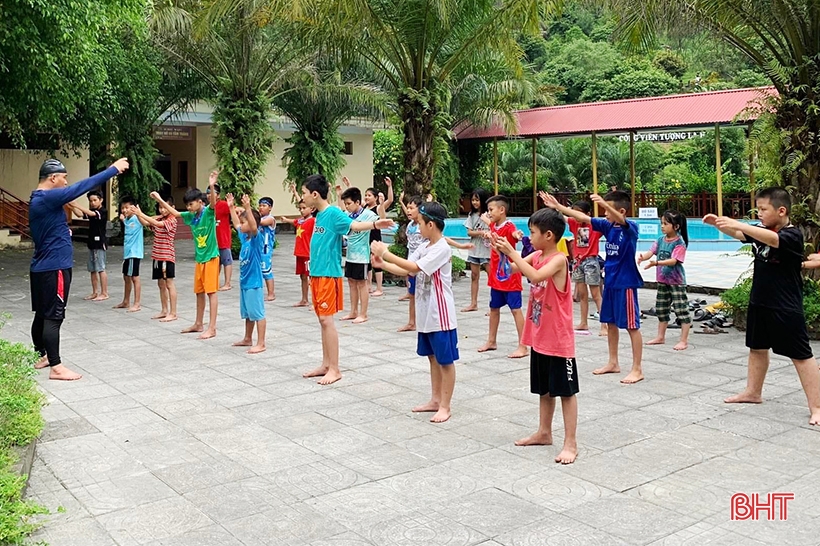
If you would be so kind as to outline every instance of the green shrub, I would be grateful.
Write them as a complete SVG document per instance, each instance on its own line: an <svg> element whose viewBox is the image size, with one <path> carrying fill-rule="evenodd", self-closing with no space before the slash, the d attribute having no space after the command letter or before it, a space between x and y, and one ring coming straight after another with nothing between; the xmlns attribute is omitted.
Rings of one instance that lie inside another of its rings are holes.
<svg viewBox="0 0 820 546"><path fill-rule="evenodd" d="M752 281L752 277L748 276L731 288L721 294L721 299L729 308L734 314L738 311L744 312L748 311ZM806 323L812 326L820 320L820 283L811 279L804 278L803 283L803 307Z"/></svg>
<svg viewBox="0 0 820 546"><path fill-rule="evenodd" d="M463 274L467 267L466 261L457 256L452 256L452 274L453 278L458 278Z"/></svg>
<svg viewBox="0 0 820 546"><path fill-rule="evenodd" d="M401 258L406 259L408 255L408 251L406 246L394 243L387 247L390 253Z"/></svg>
<svg viewBox="0 0 820 546"><path fill-rule="evenodd" d="M21 493L25 482L23 478L12 473L12 466L16 460L12 447L26 445L40 435L44 424L41 409L45 402L45 397L38 389L33 377L36 373L34 366L38 355L22 344L0 339L0 545L22 545L26 538L39 526L30 519L32 515L48 513L45 509L31 502L22 500ZM0 317L0 329L4 323Z"/></svg>

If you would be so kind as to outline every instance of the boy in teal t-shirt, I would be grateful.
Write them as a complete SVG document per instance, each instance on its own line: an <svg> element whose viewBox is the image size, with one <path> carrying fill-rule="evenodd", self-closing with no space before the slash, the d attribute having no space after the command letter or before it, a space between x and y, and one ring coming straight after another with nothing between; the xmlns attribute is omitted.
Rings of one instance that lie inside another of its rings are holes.
<svg viewBox="0 0 820 546"><path fill-rule="evenodd" d="M195 248L195 267L194 290L197 300L196 320L193 325L183 330L182 333L202 332L198 339L207 339L215 337L218 305L217 294L219 286L219 252L216 234L216 219L214 211L217 198L217 193L213 187L217 183L218 171L212 171L209 178L210 191L207 197L209 204L205 204L206 197L199 189L189 189L183 197L188 212L180 212L169 205L155 191L150 195L176 218L182 218L185 224L191 227ZM209 322L207 330L204 326L204 315L206 300L206 294L209 307Z"/></svg>
<svg viewBox="0 0 820 546"><path fill-rule="evenodd" d="M128 312L136 312L141 310L141 284L139 271L141 261L144 255L144 235L142 226L136 214L136 200L129 196L121 198L121 212L120 219L124 225L124 243L122 272L124 281L124 296L122 302L113 308L118 309L128 309ZM134 303L129 307L130 297L133 287Z"/></svg>
<svg viewBox="0 0 820 546"><path fill-rule="evenodd" d="M368 320L367 314L369 299L367 284L368 273L370 265L370 233L363 231L350 231L348 238L347 254L345 266L345 276L348 280L350 290L351 312L340 320L351 320L355 324L361 324ZM358 188L350 187L341 194L340 205L344 207L350 218L362 222L375 222L379 217L376 213L362 206L362 197L361 192Z"/></svg>
<svg viewBox="0 0 820 546"><path fill-rule="evenodd" d="M320 323L323 348L323 361L321 365L302 375L306 377L321 377L318 384L327 385L342 379L339 367L339 341L333 315L343 309L343 300L341 256L342 237L350 231L363 232L393 226L393 220L384 219L368 222L354 221L339 208L331 206L328 201L329 184L323 175L316 174L307 177L302 187L302 199L307 206L316 209L317 213L310 251L311 279L311 289L315 311Z"/></svg>

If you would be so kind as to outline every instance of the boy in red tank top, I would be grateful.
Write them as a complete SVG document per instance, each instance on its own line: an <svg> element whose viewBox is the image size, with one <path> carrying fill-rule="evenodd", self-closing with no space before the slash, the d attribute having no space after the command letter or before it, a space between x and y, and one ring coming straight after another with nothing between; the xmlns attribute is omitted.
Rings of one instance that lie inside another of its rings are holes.
<svg viewBox="0 0 820 546"><path fill-rule="evenodd" d="M577 400L575 396L579 391L573 325L572 289L566 256L556 248L566 228L565 218L553 209L541 209L529 218L530 239L535 251L523 259L506 238L496 237L494 243L497 251L509 257L513 270L526 276L531 281L531 292L521 342L531 348L531 392L540 396L539 415L539 428L535 433L516 442L517 446L552 445L552 421L555 408L555 397L561 397L564 426L564 443L561 452L553 459L560 464L572 464L577 456Z"/></svg>

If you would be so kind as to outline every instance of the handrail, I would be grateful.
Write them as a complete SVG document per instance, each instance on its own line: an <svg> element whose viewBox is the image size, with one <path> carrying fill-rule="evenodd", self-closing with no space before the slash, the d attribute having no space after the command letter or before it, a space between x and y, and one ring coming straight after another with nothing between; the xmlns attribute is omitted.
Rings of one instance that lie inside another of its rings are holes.
<svg viewBox="0 0 820 546"><path fill-rule="evenodd" d="M30 238L28 207L30 204L4 189L0 187L0 227L8 230L25 238Z"/></svg>

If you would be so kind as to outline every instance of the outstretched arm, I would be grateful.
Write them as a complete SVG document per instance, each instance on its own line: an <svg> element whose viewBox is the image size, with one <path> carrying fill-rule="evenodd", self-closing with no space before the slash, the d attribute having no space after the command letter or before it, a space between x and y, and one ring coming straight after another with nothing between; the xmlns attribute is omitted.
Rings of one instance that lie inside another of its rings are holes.
<svg viewBox="0 0 820 546"><path fill-rule="evenodd" d="M396 275L416 275L420 270L417 264L406 259L397 256L391 253L388 246L384 243L380 241L373 241L371 244L371 251L374 258L374 266L387 270ZM385 268L384 265L389 266Z"/></svg>
<svg viewBox="0 0 820 546"><path fill-rule="evenodd" d="M546 207L556 210L568 217L572 217L582 223L591 223L591 217L582 212L574 210L559 203L555 197L548 193L540 190L539 196Z"/></svg>
<svg viewBox="0 0 820 546"><path fill-rule="evenodd" d="M160 206L162 208L169 212L172 215L177 218L181 217L182 214L162 199L158 192L151 192L150 197L156 201Z"/></svg>
<svg viewBox="0 0 820 546"><path fill-rule="evenodd" d="M150 216L146 215L140 208L139 206L132 206L132 209L136 215L140 223L144 226L158 227L162 227L162 222L159 221Z"/></svg>
<svg viewBox="0 0 820 546"><path fill-rule="evenodd" d="M61 207L71 202L97 187L102 185L111 178L127 170L129 166L127 159L121 157L105 170L93 176L71 185L64 188L55 189L44 192L43 199L48 206L56 208Z"/></svg>
<svg viewBox="0 0 820 546"><path fill-rule="evenodd" d="M296 189L296 185L292 183L289 187L289 188L294 198L296 203L298 203L301 199L301 197L298 193Z"/></svg>
<svg viewBox="0 0 820 546"><path fill-rule="evenodd" d="M374 221L355 221L351 223L350 228L351 231L369 231L375 229L385 229L396 225L392 219L379 219Z"/></svg>
<svg viewBox="0 0 820 546"><path fill-rule="evenodd" d="M526 258L522 258L519 252L516 251L506 238L502 237L497 237L495 241L495 246L496 250L508 256L515 267L519 271L532 282L536 284L554 276L565 263L566 265L566 260L552 260L537 270L531 263L535 255L530 255Z"/></svg>
<svg viewBox="0 0 820 546"><path fill-rule="evenodd" d="M250 233L249 237L254 237L258 232L258 227L254 216L251 211L251 207L250 198L247 194L243 194L242 198L242 202L245 212L245 217L248 224L249 229ZM231 206L232 214L237 214Z"/></svg>
<svg viewBox="0 0 820 546"><path fill-rule="evenodd" d="M703 219L703 223L717 227L718 230L725 234L742 241L746 241L746 235L735 223L735 221L726 217L719 217L713 214L707 214ZM777 234L769 230L763 230L765 231L774 234L776 239ZM762 238L757 240L764 242ZM739 221L737 224L741 224Z"/></svg>
<svg viewBox="0 0 820 546"><path fill-rule="evenodd" d="M214 187L217 181L218 177L218 171L215 170L210 173L209 178L209 191L208 193L209 203L212 209L216 206L217 199L216 193Z"/></svg>
<svg viewBox="0 0 820 546"><path fill-rule="evenodd" d="M604 200L600 195L596 194L592 194L590 197L594 204L596 203L610 213L610 217L611 217L614 224L623 225L627 225L626 215L622 213L618 210L614 208L611 204Z"/></svg>
<svg viewBox="0 0 820 546"><path fill-rule="evenodd" d="M394 192L393 188L392 181L389 177L385 177L385 183L387 187L388 191L386 200L384 202L384 207L385 211L390 209L394 201Z"/></svg>
<svg viewBox="0 0 820 546"><path fill-rule="evenodd" d="M474 248L474 245L471 243L460 243L448 237L444 237L449 246L459 249L464 250L468 250Z"/></svg>
<svg viewBox="0 0 820 546"><path fill-rule="evenodd" d="M226 202L229 208L230 215L233 227L237 230L241 229L240 228L241 222L237 213L235 206L234 197L232 193L228 193L226 196ZM250 211L249 206L245 208L246 211ZM253 217L252 212L248 217Z"/></svg>

